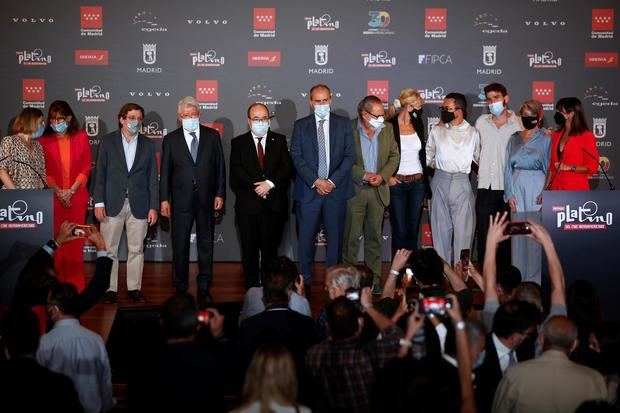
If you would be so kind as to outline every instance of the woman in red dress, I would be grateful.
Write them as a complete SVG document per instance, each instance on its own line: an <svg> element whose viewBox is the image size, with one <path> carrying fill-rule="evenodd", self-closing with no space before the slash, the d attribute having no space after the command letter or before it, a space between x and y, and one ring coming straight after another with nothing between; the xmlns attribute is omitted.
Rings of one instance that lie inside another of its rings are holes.
<svg viewBox="0 0 620 413"><path fill-rule="evenodd" d="M557 112L555 114L554 119L558 125L558 129L552 133L551 158L546 187L552 190L590 190L588 177L597 173L599 166L599 158L594 135L588 128L580 100L575 97L567 97L559 100L556 105Z"/></svg>
<svg viewBox="0 0 620 413"><path fill-rule="evenodd" d="M47 180L49 187L55 191L54 204L54 234L58 231L61 224L65 221L81 224L85 223L89 194L86 187L91 168L91 149L86 133L79 129L78 121L68 103L64 101L54 101L49 107L47 123L43 138L39 139L45 154ZM80 292L84 289L83 252L84 239L79 239L64 244L55 251L54 258L55 268L61 281L73 283Z"/></svg>

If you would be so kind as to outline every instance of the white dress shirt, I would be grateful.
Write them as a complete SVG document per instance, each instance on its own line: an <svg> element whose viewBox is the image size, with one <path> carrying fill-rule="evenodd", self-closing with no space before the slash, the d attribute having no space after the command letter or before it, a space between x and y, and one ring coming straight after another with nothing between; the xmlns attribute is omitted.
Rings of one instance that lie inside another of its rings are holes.
<svg viewBox="0 0 620 413"><path fill-rule="evenodd" d="M129 143L121 128L121 139L124 153L126 162L127 171L129 172L133 165L135 158L137 148L138 138L138 134L130 138ZM105 202L98 202L93 206L97 208L101 207L105 207Z"/></svg>
<svg viewBox="0 0 620 413"><path fill-rule="evenodd" d="M431 129L426 147L426 151L427 165L434 168L450 173L462 173L469 174L471 171L471 162L479 163L480 139L478 131L465 120L460 124L456 126L440 123Z"/></svg>
<svg viewBox="0 0 620 413"><path fill-rule="evenodd" d="M492 335L492 339L495 346L496 351L502 373L503 375L509 366L510 358L510 354L512 351L515 361L518 361L516 353L501 342L494 332Z"/></svg>

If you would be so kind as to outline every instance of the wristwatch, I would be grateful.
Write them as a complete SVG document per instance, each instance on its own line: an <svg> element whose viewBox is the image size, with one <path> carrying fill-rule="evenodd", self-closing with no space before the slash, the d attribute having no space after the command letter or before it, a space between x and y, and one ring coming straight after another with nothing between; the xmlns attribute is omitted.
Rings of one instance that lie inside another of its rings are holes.
<svg viewBox="0 0 620 413"><path fill-rule="evenodd" d="M413 343L409 340L402 338L399 340L399 344L402 346L407 347L412 347L413 345Z"/></svg>
<svg viewBox="0 0 620 413"><path fill-rule="evenodd" d="M57 242L53 239L52 239L48 241L46 245L53 250L56 250L59 246Z"/></svg>

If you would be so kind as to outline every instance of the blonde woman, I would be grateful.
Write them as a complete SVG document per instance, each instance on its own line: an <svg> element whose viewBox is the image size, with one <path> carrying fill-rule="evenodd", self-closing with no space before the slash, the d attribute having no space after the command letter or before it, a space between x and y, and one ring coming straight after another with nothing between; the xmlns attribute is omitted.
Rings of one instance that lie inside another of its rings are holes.
<svg viewBox="0 0 620 413"><path fill-rule="evenodd" d="M258 347L251 361L247 372L242 395L243 405L233 413L311 413L310 409L297 403L297 376L293 358L284 346L274 343L267 343Z"/></svg>

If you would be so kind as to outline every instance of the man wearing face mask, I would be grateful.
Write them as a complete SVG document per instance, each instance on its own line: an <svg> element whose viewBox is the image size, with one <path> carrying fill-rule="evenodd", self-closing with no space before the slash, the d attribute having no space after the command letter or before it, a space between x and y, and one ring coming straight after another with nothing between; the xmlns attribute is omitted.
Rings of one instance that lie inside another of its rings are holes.
<svg viewBox="0 0 620 413"><path fill-rule="evenodd" d="M200 125L200 111L198 102L194 97L188 96L179 101L177 108L178 119L182 126L166 135L163 140L160 179L160 196L162 216L171 218L173 254L173 280L177 293L186 293L188 288L190 239L193 223L196 222L196 239L198 258L197 297L202 306L212 299L209 292L212 275L214 220L214 211L221 210L224 204L226 189L225 162L221 140L218 132L213 129Z"/></svg>
<svg viewBox="0 0 620 413"><path fill-rule="evenodd" d="M475 126L479 132L481 144L479 168L478 173L478 186L476 200L477 239L478 257L479 263L484 261L486 238L489 222L489 216L509 209L504 199L504 177L506 149L510 137L523 129L518 117L514 112L507 109L509 98L505 85L497 83L492 83L483 88L490 113L481 115L477 120ZM497 260L499 268L507 268L510 264L511 254L509 241L498 244Z"/></svg>
<svg viewBox="0 0 620 413"><path fill-rule="evenodd" d="M431 226L434 247L441 258L448 263L457 262L461 250L470 248L473 234L474 214L474 198L469 176L473 163L479 163L479 132L465 120L467 103L465 96L459 93L450 93L445 97L441 111L441 122L431 130L426 147L427 166L436 169L431 184L433 195L431 202Z"/></svg>
<svg viewBox="0 0 620 413"><path fill-rule="evenodd" d="M351 169L355 160L355 149L352 129L350 120L329 111L332 100L331 92L328 86L320 84L312 87L310 91L310 105L313 110L312 114L295 122L291 142L291 158L296 171L293 199L297 202L296 213L298 225L298 252L300 267L306 286L310 287L315 253L315 237L322 223L328 240L326 266L329 267L342 262L342 247L346 213L346 201L355 194L351 177Z"/></svg>
<svg viewBox="0 0 620 413"><path fill-rule="evenodd" d="M344 244L344 261L353 265L357 264L361 236L364 238L364 260L372 271L374 283L373 293L381 295L381 258L382 242L381 233L385 209L390 204L390 194L388 182L399 165L400 158L391 123L384 123L385 111L381 100L375 96L367 96L358 103L358 118L353 120L353 130L355 142L356 159L352 169L352 176L356 194L348 202Z"/></svg>
<svg viewBox="0 0 620 413"><path fill-rule="evenodd" d="M152 141L139 132L144 116L144 109L136 103L127 103L121 107L118 115L119 129L103 137L100 142L96 167L93 194L95 205L95 216L101 223L101 231L109 249L109 255L113 260L109 287L103 298L104 303L113 304L117 302L118 280L118 249L123 229L126 228L128 252L127 261L127 283L128 297L134 302L144 302L145 298L141 290L142 275L144 262L143 243L149 225L155 225L158 219L159 197L159 190L156 149Z"/></svg>
<svg viewBox="0 0 620 413"><path fill-rule="evenodd" d="M285 136L271 131L269 109L262 103L253 103L247 110L249 131L231 140L230 169L230 186L236 196L235 205L235 216L240 242L246 289L260 286L267 264L275 259L288 213L288 189L292 174L292 166Z"/></svg>

